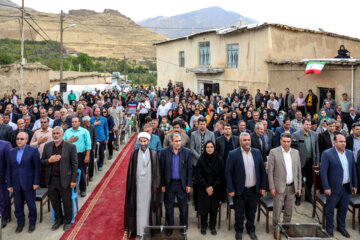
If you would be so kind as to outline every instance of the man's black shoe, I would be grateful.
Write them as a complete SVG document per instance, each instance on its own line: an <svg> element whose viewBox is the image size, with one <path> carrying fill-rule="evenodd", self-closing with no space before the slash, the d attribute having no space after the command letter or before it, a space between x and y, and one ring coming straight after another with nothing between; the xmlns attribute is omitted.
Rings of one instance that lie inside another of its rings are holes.
<svg viewBox="0 0 360 240"><path fill-rule="evenodd" d="M71 229L71 223L67 223L69 224L64 224L63 229L65 231L67 231Z"/></svg>
<svg viewBox="0 0 360 240"><path fill-rule="evenodd" d="M212 235L217 235L217 232L215 228L211 228L210 230Z"/></svg>
<svg viewBox="0 0 360 240"><path fill-rule="evenodd" d="M89 181L92 182L94 179L93 175L92 177L89 177Z"/></svg>
<svg viewBox="0 0 360 240"><path fill-rule="evenodd" d="M344 237L349 238L350 238L350 234L345 230L347 229L343 229L337 228L337 231L341 233Z"/></svg>
<svg viewBox="0 0 360 240"><path fill-rule="evenodd" d="M238 231L235 236L235 239L238 240L242 240L242 233L238 233Z"/></svg>
<svg viewBox="0 0 360 240"><path fill-rule="evenodd" d="M52 226L51 230L53 231L55 231L64 223L61 221L57 221L59 222L54 222L56 223Z"/></svg>
<svg viewBox="0 0 360 240"><path fill-rule="evenodd" d="M8 222L8 220L4 220L6 221L2 221L1 227L2 229L6 227Z"/></svg>
<svg viewBox="0 0 360 240"><path fill-rule="evenodd" d="M22 226L18 225L16 229L16 233L18 233L22 232L24 225L20 225Z"/></svg>
<svg viewBox="0 0 360 240"><path fill-rule="evenodd" d="M30 224L29 227L28 232L31 233L34 231L35 231L35 225Z"/></svg>
<svg viewBox="0 0 360 240"><path fill-rule="evenodd" d="M168 237L172 235L173 231L174 230L168 229L166 231L166 236L168 236Z"/></svg>
<svg viewBox="0 0 360 240"><path fill-rule="evenodd" d="M333 237L333 230L331 229L326 229L326 231L330 237Z"/></svg>
<svg viewBox="0 0 360 240"><path fill-rule="evenodd" d="M206 235L206 228L201 228L201 233L202 235Z"/></svg>
<svg viewBox="0 0 360 240"><path fill-rule="evenodd" d="M301 204L301 198L296 197L295 205L298 206L302 205Z"/></svg>
<svg viewBox="0 0 360 240"><path fill-rule="evenodd" d="M250 232L248 233L251 239L253 240L257 240L258 239L254 232Z"/></svg>
<svg viewBox="0 0 360 240"><path fill-rule="evenodd" d="M81 195L80 193L81 197L86 197L86 192L84 191L85 192L81 192Z"/></svg>

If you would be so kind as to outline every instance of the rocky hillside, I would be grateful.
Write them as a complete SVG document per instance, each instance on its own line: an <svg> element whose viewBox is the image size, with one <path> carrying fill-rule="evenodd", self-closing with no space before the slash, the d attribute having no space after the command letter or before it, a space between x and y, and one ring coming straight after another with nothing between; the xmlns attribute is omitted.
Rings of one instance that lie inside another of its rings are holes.
<svg viewBox="0 0 360 240"><path fill-rule="evenodd" d="M64 33L64 46L68 53L79 52L87 53L91 56L98 57L121 58L125 56L128 58L139 59L155 57L155 48L152 44L166 39L165 37L151 30L142 27L138 25L129 18L115 10L107 9L102 13L86 10L71 10L65 17L64 28L72 24L76 24L76 27L66 29ZM26 20L29 22L25 24L25 39L38 41L43 40L41 34L44 38L56 41L60 41L60 35L59 24L60 14L54 14L31 11L27 11ZM20 35L19 18L20 14L19 10L9 8L7 9L0 9L0 38L5 38L20 39ZM36 31L30 27L30 23L36 30ZM6 0L0 0L3 2L10 2Z"/></svg>
<svg viewBox="0 0 360 240"><path fill-rule="evenodd" d="M193 30L194 33L210 29L232 26L237 25L242 21L242 25L256 23L254 19L247 18L237 13L225 10L219 7L210 7L187 13L169 17L160 16L148 19L138 22L139 25L146 27L155 31L161 34L170 38L176 38L185 36L191 34Z"/></svg>

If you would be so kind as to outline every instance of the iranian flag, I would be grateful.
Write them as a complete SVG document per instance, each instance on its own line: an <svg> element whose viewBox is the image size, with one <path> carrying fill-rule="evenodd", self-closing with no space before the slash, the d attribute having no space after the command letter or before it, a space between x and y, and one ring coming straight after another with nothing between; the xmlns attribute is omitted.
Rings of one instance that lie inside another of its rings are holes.
<svg viewBox="0 0 360 240"><path fill-rule="evenodd" d="M308 62L306 67L305 74L320 74L326 63L327 62Z"/></svg>

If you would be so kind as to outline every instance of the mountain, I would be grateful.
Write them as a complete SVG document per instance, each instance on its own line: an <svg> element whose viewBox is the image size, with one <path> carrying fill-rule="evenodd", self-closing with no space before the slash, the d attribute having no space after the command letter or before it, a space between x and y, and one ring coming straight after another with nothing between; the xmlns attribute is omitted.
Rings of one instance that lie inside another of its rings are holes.
<svg viewBox="0 0 360 240"><path fill-rule="evenodd" d="M125 55L127 58L136 59L151 58L156 56L156 51L153 43L165 40L165 37L153 31L138 25L133 21L116 10L106 9L101 13L89 10L70 10L68 14L65 14L64 30L64 47L68 54L80 52L86 53L94 57L123 58ZM60 41L60 14L43 13L32 11L26 11L25 16L24 34L26 40L32 40L41 41L45 39L49 40ZM9 9L0 9L0 38L20 39L20 32L19 21L20 11L16 9L7 8ZM71 28L66 28L72 24L76 24L76 26ZM0 0L1 1L9 3L9 1L4 0Z"/></svg>
<svg viewBox="0 0 360 240"><path fill-rule="evenodd" d="M19 8L22 7L13 2L9 0L0 0L0 9L10 9ZM25 10L34 11L36 10L29 8L28 8L25 6Z"/></svg>
<svg viewBox="0 0 360 240"><path fill-rule="evenodd" d="M175 38L182 37L188 35L192 33L192 28L194 33L204 31L204 30L238 25L241 19L242 25L254 23L258 22L250 18L245 17L237 13L231 11L227 11L219 7L210 7L187 13L169 17L158 16L158 17L148 19L137 22L140 26L146 27L155 31L161 34L170 38Z"/></svg>

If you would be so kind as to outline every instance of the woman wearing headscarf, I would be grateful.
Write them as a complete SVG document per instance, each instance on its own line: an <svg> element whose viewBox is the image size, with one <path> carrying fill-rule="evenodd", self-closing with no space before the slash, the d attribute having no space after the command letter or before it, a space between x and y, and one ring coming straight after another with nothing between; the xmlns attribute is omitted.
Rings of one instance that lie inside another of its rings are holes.
<svg viewBox="0 0 360 240"><path fill-rule="evenodd" d="M206 234L206 230L208 226L208 215L210 215L209 227L212 235L216 235L217 233L215 228L216 224L217 213L221 196L221 186L223 186L224 178L224 167L222 162L215 152L215 144L211 141L205 142L205 151L200 157L198 161L196 171L198 182L198 190L197 188L198 199L197 197L198 202L197 206L198 214L201 218L201 234L204 235Z"/></svg>
<svg viewBox="0 0 360 240"><path fill-rule="evenodd" d="M231 126L238 126L238 123L240 119L237 112L235 111L233 111L230 118L228 122Z"/></svg>

